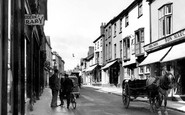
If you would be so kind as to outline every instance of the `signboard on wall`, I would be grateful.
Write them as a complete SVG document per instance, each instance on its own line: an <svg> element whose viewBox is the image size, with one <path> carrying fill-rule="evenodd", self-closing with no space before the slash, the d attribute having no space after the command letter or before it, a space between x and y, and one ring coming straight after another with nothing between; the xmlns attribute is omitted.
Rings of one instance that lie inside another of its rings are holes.
<svg viewBox="0 0 185 115"><path fill-rule="evenodd" d="M144 46L145 51L148 51L149 50L163 45L169 43L182 39L185 39L185 29L183 29L179 31L175 33L174 33L171 35L159 40L152 43L148 45Z"/></svg>
<svg viewBox="0 0 185 115"><path fill-rule="evenodd" d="M25 14L25 25L44 25L44 15L42 14Z"/></svg>

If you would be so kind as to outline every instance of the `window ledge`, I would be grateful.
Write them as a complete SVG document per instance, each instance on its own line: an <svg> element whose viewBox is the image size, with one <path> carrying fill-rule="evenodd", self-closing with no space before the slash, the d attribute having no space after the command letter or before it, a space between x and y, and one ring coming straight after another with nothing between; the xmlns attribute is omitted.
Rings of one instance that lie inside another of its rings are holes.
<svg viewBox="0 0 185 115"><path fill-rule="evenodd" d="M138 16L138 20L142 15L144 14L142 14Z"/></svg>

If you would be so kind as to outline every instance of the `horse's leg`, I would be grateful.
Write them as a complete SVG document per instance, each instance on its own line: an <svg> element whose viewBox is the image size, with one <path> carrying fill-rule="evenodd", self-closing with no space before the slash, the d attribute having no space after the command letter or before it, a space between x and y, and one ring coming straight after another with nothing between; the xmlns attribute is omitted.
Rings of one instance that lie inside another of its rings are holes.
<svg viewBox="0 0 185 115"><path fill-rule="evenodd" d="M148 92L148 96L150 105L150 111L153 112L152 107L152 101L151 94L152 93Z"/></svg>
<svg viewBox="0 0 185 115"><path fill-rule="evenodd" d="M167 115L168 115L168 113L166 109L167 101L167 92L164 96L164 114Z"/></svg>
<svg viewBox="0 0 185 115"><path fill-rule="evenodd" d="M162 111L161 113L162 107L163 95L160 93L159 92L158 98L159 104L158 111L158 115L162 115Z"/></svg>

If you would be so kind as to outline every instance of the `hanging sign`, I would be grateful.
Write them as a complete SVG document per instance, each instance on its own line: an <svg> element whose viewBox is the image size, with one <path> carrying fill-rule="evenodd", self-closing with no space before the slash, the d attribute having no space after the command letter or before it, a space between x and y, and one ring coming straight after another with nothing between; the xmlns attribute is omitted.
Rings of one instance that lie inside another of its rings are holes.
<svg viewBox="0 0 185 115"><path fill-rule="evenodd" d="M25 25L44 25L44 15L42 14L25 14Z"/></svg>

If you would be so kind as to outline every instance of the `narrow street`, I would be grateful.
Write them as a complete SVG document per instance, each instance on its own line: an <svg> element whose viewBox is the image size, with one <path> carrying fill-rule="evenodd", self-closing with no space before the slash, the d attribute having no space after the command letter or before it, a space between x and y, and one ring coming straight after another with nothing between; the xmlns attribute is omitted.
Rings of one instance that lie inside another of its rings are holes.
<svg viewBox="0 0 185 115"><path fill-rule="evenodd" d="M77 100L77 108L73 110L71 106L69 110L66 107L66 102L64 106L64 107L50 108L51 93L50 89L46 88L41 99L35 104L34 109L34 111L29 115L157 115L157 113L151 113L149 109L149 104L145 102L137 101L131 102L129 108L127 109L124 108L122 104L122 100L120 96L112 94L108 94L107 92L103 92L100 90L89 87L82 87L80 96ZM168 109L168 111L169 115L184 115L184 113ZM58 100L58 104L60 103ZM44 102L43 100L44 98ZM42 100L42 104L41 102Z"/></svg>

